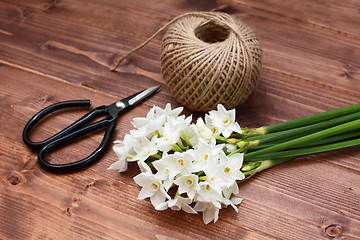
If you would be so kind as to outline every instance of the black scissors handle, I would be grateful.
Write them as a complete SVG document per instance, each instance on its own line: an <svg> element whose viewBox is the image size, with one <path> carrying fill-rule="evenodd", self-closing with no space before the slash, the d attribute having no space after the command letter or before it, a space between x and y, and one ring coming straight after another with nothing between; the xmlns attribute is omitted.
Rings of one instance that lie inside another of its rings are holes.
<svg viewBox="0 0 360 240"><path fill-rule="evenodd" d="M106 131L103 140L95 151L85 158L81 160L74 162L63 164L52 164L46 161L44 157L45 154L55 148L59 147L76 138L87 133L92 131L97 128L102 127L103 123L107 122L106 119L103 120L91 125L73 132L50 143L46 145L42 148L38 154L38 161L42 167L49 171L56 172L68 172L77 171L81 169L85 168L97 161L104 152L108 144L111 139L111 137L116 125L115 122L110 122L109 126Z"/></svg>
<svg viewBox="0 0 360 240"><path fill-rule="evenodd" d="M76 171L88 166L96 161L104 151L111 138L113 132L115 128L115 118L109 115L109 111L106 106L101 106L94 109L75 122L56 134L41 142L34 142L29 139L29 134L31 130L37 122L47 115L55 111L66 108L75 107L87 107L91 105L90 100L74 100L70 101L67 101L54 104L45 108L33 116L26 125L23 132L23 142L32 149L37 150L41 149L38 155L38 158L40 165L49 171L56 172L63 172ZM98 148L91 154L87 157L81 160L75 162L64 164L51 164L45 160L44 155L51 150L66 144L70 141L78 137L107 125L109 125L102 141ZM81 126L89 122L96 117L105 114L109 116L104 119L81 128Z"/></svg>

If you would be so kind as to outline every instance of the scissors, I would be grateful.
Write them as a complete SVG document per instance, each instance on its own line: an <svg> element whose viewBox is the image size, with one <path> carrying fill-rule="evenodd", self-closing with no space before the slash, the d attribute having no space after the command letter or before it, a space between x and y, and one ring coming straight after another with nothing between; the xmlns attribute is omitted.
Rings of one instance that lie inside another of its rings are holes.
<svg viewBox="0 0 360 240"><path fill-rule="evenodd" d="M55 111L66 108L75 107L89 107L91 104L90 100L74 100L56 103L43 109L33 116L27 123L24 128L22 137L25 144L32 149L38 151L38 160L40 165L46 170L57 173L63 173L77 171L95 163L104 152L111 139L112 134L115 128L115 121L120 114L122 114L138 103L145 99L157 91L161 86L155 86L139 92L107 106L102 106L95 108L73 123L56 134L41 142L32 142L29 138L29 134L34 125L45 116ZM96 130L108 126L102 141L96 150L87 157L79 161L63 164L53 164L46 161L44 155L51 150L67 144L72 140L78 137L83 136L88 133ZM83 127L82 126L100 115L106 115L105 118Z"/></svg>

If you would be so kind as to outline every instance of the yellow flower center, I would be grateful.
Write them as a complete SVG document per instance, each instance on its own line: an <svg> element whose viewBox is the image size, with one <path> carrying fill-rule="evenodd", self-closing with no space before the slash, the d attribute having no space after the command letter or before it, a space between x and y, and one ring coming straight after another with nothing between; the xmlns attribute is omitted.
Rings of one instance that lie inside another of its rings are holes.
<svg viewBox="0 0 360 240"><path fill-rule="evenodd" d="M225 124L227 124L229 121L229 119L227 119L222 122Z"/></svg>
<svg viewBox="0 0 360 240"><path fill-rule="evenodd" d="M226 174L230 172L230 168L229 167L225 167L227 168L224 168L224 171Z"/></svg>
<svg viewBox="0 0 360 240"><path fill-rule="evenodd" d="M212 133L215 133L216 129L214 128L212 128Z"/></svg>
<svg viewBox="0 0 360 240"><path fill-rule="evenodd" d="M154 190L157 190L158 189L158 185L154 183L152 183L152 186Z"/></svg>
<svg viewBox="0 0 360 240"><path fill-rule="evenodd" d="M204 159L205 160L207 160L209 156L207 155L209 154L205 154Z"/></svg>
<svg viewBox="0 0 360 240"><path fill-rule="evenodd" d="M188 180L186 181L188 185L192 185L193 183L194 182L190 179L186 179Z"/></svg>
<svg viewBox="0 0 360 240"><path fill-rule="evenodd" d="M208 183L205 188L206 190L210 190L210 185Z"/></svg>
<svg viewBox="0 0 360 240"><path fill-rule="evenodd" d="M181 159L179 159L178 162L182 167L184 165L184 161Z"/></svg>

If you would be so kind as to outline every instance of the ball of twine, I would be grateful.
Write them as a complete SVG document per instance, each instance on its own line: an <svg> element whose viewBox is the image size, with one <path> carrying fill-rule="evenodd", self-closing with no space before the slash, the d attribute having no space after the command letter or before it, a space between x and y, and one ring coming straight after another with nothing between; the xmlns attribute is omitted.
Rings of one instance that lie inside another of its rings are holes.
<svg viewBox="0 0 360 240"><path fill-rule="evenodd" d="M206 112L216 108L217 104L222 104L228 109L233 108L246 100L256 87L259 77L261 68L262 52L258 38L250 27L234 17L225 13L215 12L196 12L180 15L169 22L143 43L118 60L117 65L111 70L115 70L126 57L143 47L165 28L169 27L163 38L161 54L161 65L163 77L173 96L182 104L191 110Z"/></svg>
<svg viewBox="0 0 360 240"><path fill-rule="evenodd" d="M251 28L235 18L225 13L194 13L178 20L171 25L163 38L161 57L161 62L163 78L169 87L172 94L177 100L185 106L193 110L205 112L216 108L217 104L221 103L228 109L233 108L239 104L244 102L253 91L258 81L260 73L262 56L262 51L257 37Z"/></svg>

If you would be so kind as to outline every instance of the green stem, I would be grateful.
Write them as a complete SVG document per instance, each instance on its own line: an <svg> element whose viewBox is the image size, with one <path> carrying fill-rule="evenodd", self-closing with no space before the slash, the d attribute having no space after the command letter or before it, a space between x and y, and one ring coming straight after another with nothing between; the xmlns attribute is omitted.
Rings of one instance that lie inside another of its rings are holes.
<svg viewBox="0 0 360 240"><path fill-rule="evenodd" d="M245 149L245 145L244 147L240 147L234 151L228 154L227 156L229 156L229 157L234 154L243 152Z"/></svg>
<svg viewBox="0 0 360 240"><path fill-rule="evenodd" d="M174 199L177 197L181 196L180 192L179 194L179 190L178 188L174 197Z"/></svg>
<svg viewBox="0 0 360 240"><path fill-rule="evenodd" d="M254 157L249 157L245 155L245 161L257 161L269 159L274 159L291 157L295 157L304 155L317 153L329 151L359 145L360 143L360 139L353 139L355 140L350 140L342 142L325 145L311 147L303 148L296 149L270 153Z"/></svg>
<svg viewBox="0 0 360 240"><path fill-rule="evenodd" d="M330 137L318 140L304 144L298 147L304 148L302 147L310 147L327 144L329 143L333 143L356 137L360 136L360 131L352 131L348 132Z"/></svg>
<svg viewBox="0 0 360 240"><path fill-rule="evenodd" d="M131 159L134 158L134 155L128 153L126 156L126 158L127 158Z"/></svg>
<svg viewBox="0 0 360 240"><path fill-rule="evenodd" d="M185 149L185 147L184 146L181 138L179 138L179 142L178 140L177 144L180 148Z"/></svg>
<svg viewBox="0 0 360 240"><path fill-rule="evenodd" d="M298 146L296 146L300 148L326 144L328 143L332 143L355 137L360 136L360 130L356 130L358 131L352 131L341 134L334 136L318 140L307 143ZM280 143L282 143L278 141L274 141L274 142L266 144L262 144L258 146L254 146L254 147L248 149L248 152L258 151L258 150L273 146ZM289 141L295 138L301 137L299 136L294 136L296 137L288 138L287 138L281 142Z"/></svg>
<svg viewBox="0 0 360 240"><path fill-rule="evenodd" d="M227 138L224 137L219 135L213 135L215 138L216 139L220 141L227 142Z"/></svg>
<svg viewBox="0 0 360 240"><path fill-rule="evenodd" d="M271 133L285 130L294 128L308 125L325 121L360 111L360 104L355 104L349 106L332 110L325 112L320 113L297 119L285 122L264 127L266 131L266 133Z"/></svg>
<svg viewBox="0 0 360 240"><path fill-rule="evenodd" d="M180 148L178 144L173 144L171 145L175 151L179 152L183 152L183 149L181 147Z"/></svg>
<svg viewBox="0 0 360 240"><path fill-rule="evenodd" d="M150 155L156 159L161 159L162 157L162 156L158 154L157 154Z"/></svg>
<svg viewBox="0 0 360 240"><path fill-rule="evenodd" d="M317 140L332 136L352 130L360 127L360 119L349 122L330 128L310 134L302 137L281 143L275 145L270 147L246 154L247 157L250 158L268 153L274 152L282 150L301 145L308 142Z"/></svg>
<svg viewBox="0 0 360 240"><path fill-rule="evenodd" d="M192 148L192 146L189 139L187 134L185 130L182 130L181 132L184 139L189 148Z"/></svg>
<svg viewBox="0 0 360 240"><path fill-rule="evenodd" d="M269 159L261 161L255 162L253 163L256 164L256 168L253 168L252 170L245 172L243 172L246 177L243 181L244 181L251 177L257 173L267 169L275 166L293 159L294 158L283 158L279 159Z"/></svg>
<svg viewBox="0 0 360 240"><path fill-rule="evenodd" d="M299 137L295 135L301 135L309 133L311 133L331 127L339 125L343 123L349 122L355 120L360 119L360 112L350 114L325 122L318 123L307 126L287 130L268 134L256 137L252 137L248 138L249 141L258 140L260 140L260 144L272 142L283 138L292 137Z"/></svg>

